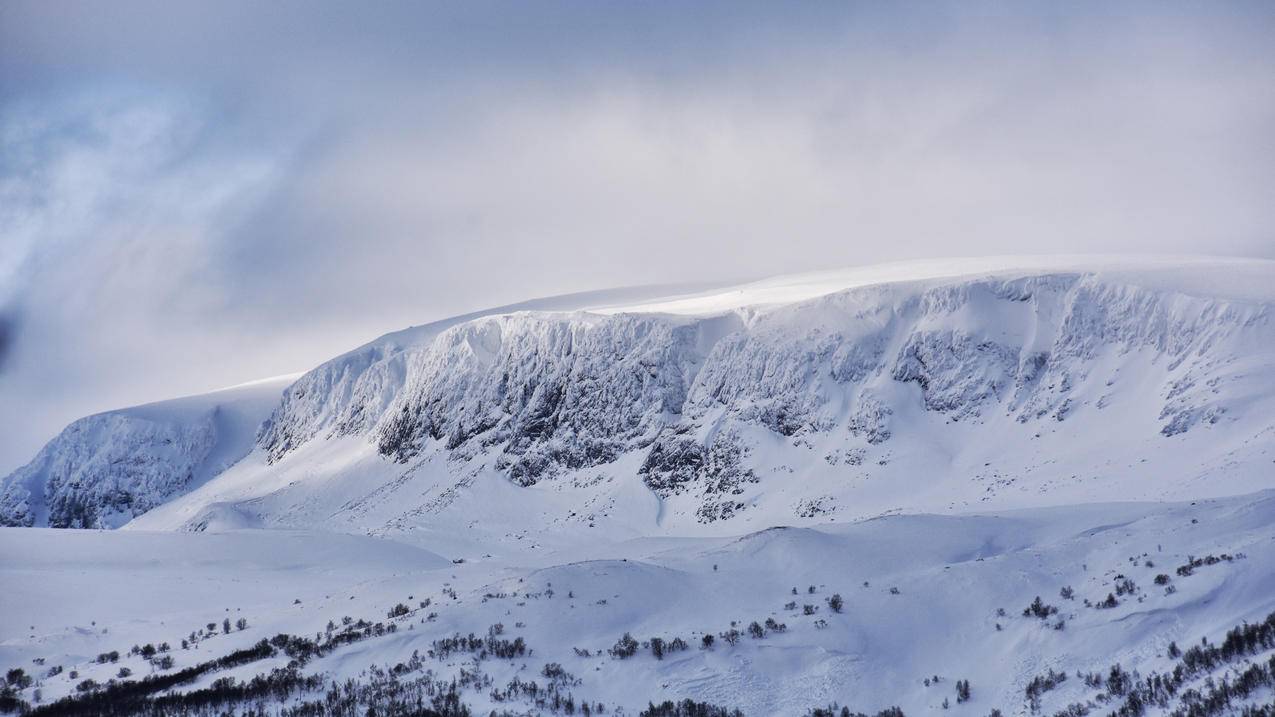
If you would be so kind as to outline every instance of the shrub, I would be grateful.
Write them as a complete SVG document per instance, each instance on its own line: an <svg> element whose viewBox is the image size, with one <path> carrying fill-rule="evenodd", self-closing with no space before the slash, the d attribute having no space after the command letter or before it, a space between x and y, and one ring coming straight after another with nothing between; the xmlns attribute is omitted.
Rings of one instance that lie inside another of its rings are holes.
<svg viewBox="0 0 1275 717"><path fill-rule="evenodd" d="M26 674L22 668L14 668L7 671L5 681L9 686L19 690L29 687L32 683L32 678ZM59 666L58 671L61 671Z"/></svg>
<svg viewBox="0 0 1275 717"><path fill-rule="evenodd" d="M639 646L638 643L627 631L615 644L609 651L611 655L619 659L626 659L635 655Z"/></svg>

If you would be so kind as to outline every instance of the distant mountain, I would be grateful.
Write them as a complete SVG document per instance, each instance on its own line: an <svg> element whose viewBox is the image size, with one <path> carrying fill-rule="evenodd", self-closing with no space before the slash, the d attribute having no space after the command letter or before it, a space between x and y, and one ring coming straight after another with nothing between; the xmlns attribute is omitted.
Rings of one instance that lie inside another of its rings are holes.
<svg viewBox="0 0 1275 717"><path fill-rule="evenodd" d="M1275 447L1275 263L1244 260L1114 260L1027 258L901 264L790 277L659 298L593 295L472 315L389 335L317 367L287 388L247 457L207 483L188 477L206 440L194 420L178 435L164 435L176 455L144 450L146 499L115 500L113 473L83 459L85 439L54 441L32 465L76 465L79 488L57 481L62 506L82 495L102 515L128 517L182 494L133 522L136 527L183 529L250 525L307 527L472 541L573 540L581 534L717 533L898 511L1046 505L1099 500L1184 498L1243 493L1266 487ZM132 461L131 445L155 443L103 423L111 461ZM7 495L32 482L30 465L5 481ZM90 525L63 507L56 525ZM43 524L38 509L27 508L28 522Z"/></svg>
<svg viewBox="0 0 1275 717"><path fill-rule="evenodd" d="M32 462L14 472L0 484L0 525L75 528L116 527L213 477L252 451L258 428L278 403L282 391L296 376L286 376L204 394L93 415L75 421L41 450Z"/></svg>

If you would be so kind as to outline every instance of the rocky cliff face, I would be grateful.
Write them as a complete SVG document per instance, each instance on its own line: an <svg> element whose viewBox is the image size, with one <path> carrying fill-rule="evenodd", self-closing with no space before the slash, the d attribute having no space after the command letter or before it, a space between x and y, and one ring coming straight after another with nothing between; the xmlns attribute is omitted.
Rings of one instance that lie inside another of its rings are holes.
<svg viewBox="0 0 1275 717"><path fill-rule="evenodd" d="M422 346L385 355L359 352L314 370L290 388L259 443L277 461L304 441L349 434L365 435L389 461L407 462L427 449L440 451L455 461L488 454L511 481L525 486L642 451L640 474L650 489L663 496L688 492L701 496L701 519L726 517L744 506L730 499L756 477L748 466L748 429L760 427L782 438L847 433L867 449L888 443L911 428L897 418L916 404L953 422L980 422L993 415L1007 415L1022 423L1065 421L1078 403L1095 401L1076 392L1098 370L1112 383L1133 381L1118 376L1120 357L1142 356L1165 373L1165 381L1132 387L1167 437L1222 420L1227 412L1225 384L1236 379L1237 365L1252 370L1255 347L1275 347L1268 303L1211 299L1113 281L1084 272L863 287L784 307L701 316L646 314L523 313L483 318L453 327Z"/></svg>

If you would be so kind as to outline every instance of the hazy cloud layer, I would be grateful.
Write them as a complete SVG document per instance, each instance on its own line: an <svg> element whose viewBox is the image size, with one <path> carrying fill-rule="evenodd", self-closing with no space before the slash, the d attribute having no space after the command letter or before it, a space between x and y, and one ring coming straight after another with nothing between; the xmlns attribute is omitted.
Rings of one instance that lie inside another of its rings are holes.
<svg viewBox="0 0 1275 717"><path fill-rule="evenodd" d="M0 403L0 472L21 462L65 422L87 412L304 368L385 331L482 306L611 285L730 278L931 255L1063 252L1165 252L1275 256L1275 49L1275 10L1268 3L977 4L509 3L157 3L0 3Z"/></svg>

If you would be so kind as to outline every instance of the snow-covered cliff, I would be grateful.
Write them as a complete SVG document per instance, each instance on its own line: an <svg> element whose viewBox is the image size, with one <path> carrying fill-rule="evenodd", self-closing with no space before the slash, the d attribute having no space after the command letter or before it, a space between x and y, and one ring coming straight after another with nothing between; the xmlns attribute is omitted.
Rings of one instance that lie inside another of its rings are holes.
<svg viewBox="0 0 1275 717"><path fill-rule="evenodd" d="M202 395L92 415L73 422L29 463L0 482L0 525L87 528L116 527L211 478L251 451L257 428L274 407L283 388L295 377L284 377Z"/></svg>
<svg viewBox="0 0 1275 717"><path fill-rule="evenodd" d="M746 457L776 440L827 451L798 461L886 465L900 447L934 441L934 423L972 425L971 438L995 447L1006 419L1037 434L1071 421L1064 433L1082 442L1094 436L1121 435L1153 446L1190 431L1215 430L1230 438L1232 423L1246 436L1269 435L1275 415L1252 406L1269 406L1275 387L1275 327L1261 281L1275 278L1268 265L1218 263L1181 267L996 271L960 276L857 286L798 301L718 308L721 294L682 303L679 314L622 309L590 312L515 312L456 324L417 346L382 357L373 347L324 365L293 384L260 440L271 463L280 461L307 442L352 435L367 441L387 460L411 465L423 455L441 454L453 468L479 457L521 487L640 456L636 472L658 496L693 495L699 521L729 517L749 506L744 485L759 482L760 461ZM787 465L804 474L810 466Z"/></svg>
<svg viewBox="0 0 1275 717"><path fill-rule="evenodd" d="M1033 259L944 262L790 277L667 298L587 296L470 315L393 334L322 364L290 385L259 434L254 454L224 474L135 522L143 528L200 528L233 513L237 524L324 525L340 530L401 532L472 524L474 515L507 535L612 522L634 531L705 529L723 521L761 526L908 509L925 510L1121 498L1148 499L1245 492L1263 487L1275 440L1275 262L1211 260L1107 261ZM143 451L140 485L162 485L145 495L168 497L201 483L185 479L207 439L193 420L182 424L180 459ZM131 427L104 444L100 461L127 463L152 428ZM59 457L86 451L54 443L25 471L51 475ZM94 503L114 506L109 479L93 487Z"/></svg>

